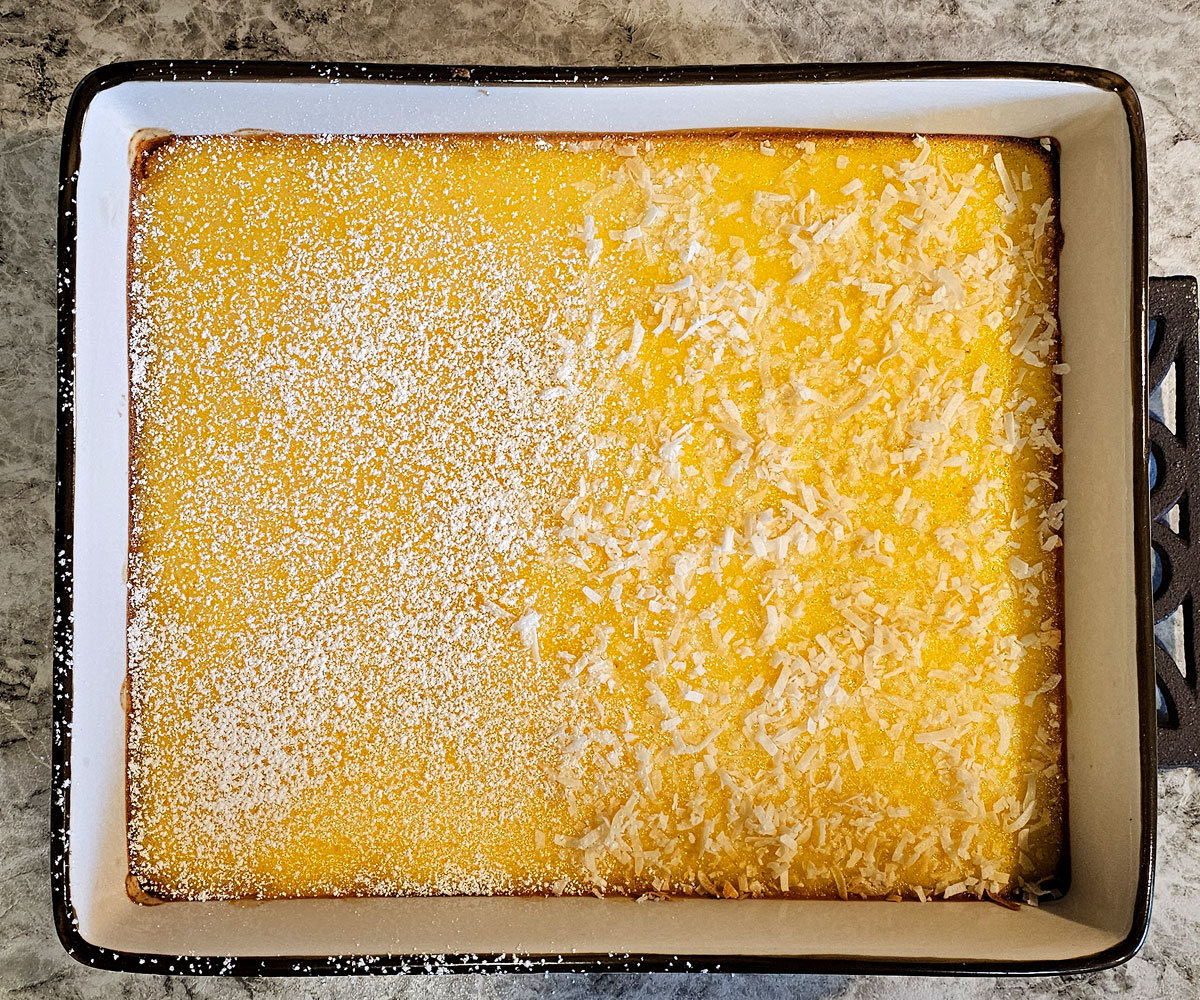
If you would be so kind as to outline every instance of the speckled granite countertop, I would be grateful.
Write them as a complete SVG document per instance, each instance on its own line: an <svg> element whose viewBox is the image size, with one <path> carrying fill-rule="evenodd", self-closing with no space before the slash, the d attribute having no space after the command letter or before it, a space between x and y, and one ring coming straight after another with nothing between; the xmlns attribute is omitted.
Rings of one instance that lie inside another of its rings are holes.
<svg viewBox="0 0 1200 1000"><path fill-rule="evenodd" d="M670 995L817 997L986 996L1001 992L1040 996L1198 997L1200 985L1200 773L1181 771L1160 776L1159 855L1154 916L1147 946L1130 964L1094 977L1063 980L897 980L825 977L635 976L524 976L386 980L232 981L120 976L77 966L60 948L51 925L48 866L51 554L53 512L55 225L58 148L65 107L73 86L89 69L114 60L154 57L341 59L438 63L697 63L940 58L1028 59L1101 65L1126 75L1141 94L1149 138L1151 273L1200 273L1200 4L1193 0L1128 4L1119 0L670 0L470 0L456 4L427 0L394 5L371 0L350 0L329 8L311 0L230 0L195 6L176 0L0 0L0 613L0 996L55 997L399 996Z"/></svg>

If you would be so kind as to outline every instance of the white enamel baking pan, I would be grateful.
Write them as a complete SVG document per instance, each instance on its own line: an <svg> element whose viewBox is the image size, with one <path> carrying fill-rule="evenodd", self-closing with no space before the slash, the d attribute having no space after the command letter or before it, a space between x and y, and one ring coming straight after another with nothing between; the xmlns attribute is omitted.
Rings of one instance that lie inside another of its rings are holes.
<svg viewBox="0 0 1200 1000"><path fill-rule="evenodd" d="M1001 974L1087 971L1127 960L1144 940L1151 898L1155 820L1155 730L1146 431L1146 174L1143 130L1136 95L1125 81L1105 71L1057 66L983 63L578 70L169 62L112 65L85 78L72 97L64 140L60 228L59 426L57 496L53 894L58 931L69 953L92 965L133 971L304 974L438 969L694 969ZM742 126L1053 137L1061 152L1061 321L1064 357L1071 369L1063 384L1066 705L1069 794L1069 886L1061 899L1013 910L985 902L724 901L693 899L652 903L596 898L400 898L140 904L126 894L124 640L128 505L126 269L131 137L144 128L196 135L250 128L299 133L650 131Z"/></svg>

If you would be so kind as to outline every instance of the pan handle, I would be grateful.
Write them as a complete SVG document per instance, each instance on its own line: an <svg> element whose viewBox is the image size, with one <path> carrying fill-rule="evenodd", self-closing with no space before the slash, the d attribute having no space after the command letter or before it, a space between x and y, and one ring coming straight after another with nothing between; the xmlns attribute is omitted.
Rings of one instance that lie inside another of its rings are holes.
<svg viewBox="0 0 1200 1000"><path fill-rule="evenodd" d="M1197 280L1192 276L1149 278L1149 350L1150 420L1148 426L1150 457L1150 502L1154 592L1155 642L1154 649L1158 708L1158 768L1200 766L1200 694L1197 687L1200 627L1200 381L1197 297Z"/></svg>

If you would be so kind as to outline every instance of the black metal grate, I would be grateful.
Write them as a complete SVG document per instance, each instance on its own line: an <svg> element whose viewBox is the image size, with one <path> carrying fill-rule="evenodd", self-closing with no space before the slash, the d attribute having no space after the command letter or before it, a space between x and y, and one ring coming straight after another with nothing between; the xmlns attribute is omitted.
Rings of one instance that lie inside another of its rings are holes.
<svg viewBox="0 0 1200 1000"><path fill-rule="evenodd" d="M1200 766L1200 705L1197 694L1197 615L1200 610L1200 369L1198 365L1197 284L1193 277L1150 278L1149 293L1149 383L1151 390L1151 418L1149 422L1151 535L1154 561L1155 664L1158 695L1158 759L1159 767Z"/></svg>

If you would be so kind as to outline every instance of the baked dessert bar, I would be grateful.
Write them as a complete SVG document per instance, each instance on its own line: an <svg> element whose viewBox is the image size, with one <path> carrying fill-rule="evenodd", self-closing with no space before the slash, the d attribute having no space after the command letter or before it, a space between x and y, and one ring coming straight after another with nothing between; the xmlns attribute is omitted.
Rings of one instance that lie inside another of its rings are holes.
<svg viewBox="0 0 1200 1000"><path fill-rule="evenodd" d="M944 898L1033 895L1059 868L1063 823L1059 456L1055 166L1050 146L1019 138L746 132L620 136L172 136L146 144L134 162L130 251L129 851L131 872L145 892L168 899L414 894L580 894Z"/></svg>

